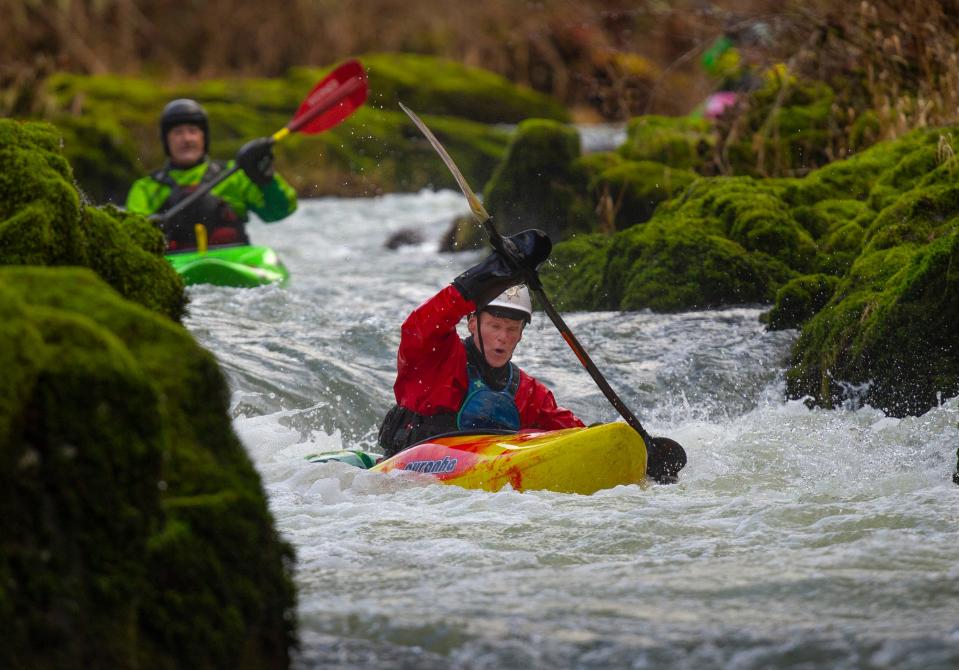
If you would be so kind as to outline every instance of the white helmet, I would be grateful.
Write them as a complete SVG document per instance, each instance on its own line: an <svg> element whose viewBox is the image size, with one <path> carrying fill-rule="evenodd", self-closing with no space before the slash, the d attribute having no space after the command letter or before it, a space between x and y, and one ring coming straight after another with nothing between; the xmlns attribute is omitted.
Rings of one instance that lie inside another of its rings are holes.
<svg viewBox="0 0 959 670"><path fill-rule="evenodd" d="M511 287L490 302L482 309L495 316L525 321L527 323L531 322L532 312L532 306L530 293L527 287L523 284Z"/></svg>

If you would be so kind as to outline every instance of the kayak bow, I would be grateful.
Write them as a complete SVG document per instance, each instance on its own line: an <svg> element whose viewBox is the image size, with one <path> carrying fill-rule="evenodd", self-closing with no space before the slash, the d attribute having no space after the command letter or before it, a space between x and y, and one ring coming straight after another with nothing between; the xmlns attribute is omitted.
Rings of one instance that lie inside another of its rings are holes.
<svg viewBox="0 0 959 670"><path fill-rule="evenodd" d="M166 258L182 277L185 284L211 284L221 286L244 287L253 287L270 284L286 284L289 278L288 271L274 250L265 246L234 245L210 248L204 252L198 250L167 254Z"/></svg>

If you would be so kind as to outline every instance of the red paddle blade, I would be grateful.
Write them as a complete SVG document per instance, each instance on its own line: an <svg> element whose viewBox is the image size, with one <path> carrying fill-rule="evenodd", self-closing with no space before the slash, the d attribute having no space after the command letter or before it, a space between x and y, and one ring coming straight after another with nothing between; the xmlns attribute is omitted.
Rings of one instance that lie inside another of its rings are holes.
<svg viewBox="0 0 959 670"><path fill-rule="evenodd" d="M333 127L351 115L367 98L368 88L365 70L358 60L349 60L338 67L314 87L302 103L286 128L291 132L300 132L311 134L323 131Z"/></svg>

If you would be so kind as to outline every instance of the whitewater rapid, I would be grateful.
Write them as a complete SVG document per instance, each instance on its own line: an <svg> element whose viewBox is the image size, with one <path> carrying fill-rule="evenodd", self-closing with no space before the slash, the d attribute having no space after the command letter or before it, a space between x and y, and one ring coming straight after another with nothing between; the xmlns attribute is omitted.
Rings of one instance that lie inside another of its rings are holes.
<svg viewBox="0 0 959 670"><path fill-rule="evenodd" d="M307 454L343 448L373 448L379 421L390 406L400 325L406 314L477 259L479 254L438 254L435 243L452 218L467 211L460 193L425 192L376 198L308 200L287 222L249 227L253 241L275 247L292 272L290 286L253 289L192 287L188 329L218 357L231 386L234 426L262 476L279 530L296 547L301 646L296 667L389 668L959 668L959 488L950 481L959 445L959 399L951 398L921 417L895 419L869 407L810 409L801 401L784 401L783 371L796 332L768 333L758 321L762 306L663 315L648 313L567 313L567 321L616 390L652 433L671 436L686 446L690 463L675 486L624 486L587 496L537 492L480 492L439 485L423 475L378 475L337 463L311 464ZM558 400L589 422L619 418L545 317L539 313L519 346L516 362L553 388ZM383 242L404 227L423 232L424 243L390 252Z"/></svg>

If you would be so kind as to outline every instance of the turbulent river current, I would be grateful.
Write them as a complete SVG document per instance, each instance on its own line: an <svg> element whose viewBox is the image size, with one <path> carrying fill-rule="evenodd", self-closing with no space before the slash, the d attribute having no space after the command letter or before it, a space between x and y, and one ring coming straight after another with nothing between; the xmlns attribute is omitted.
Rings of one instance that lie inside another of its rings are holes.
<svg viewBox="0 0 959 670"><path fill-rule="evenodd" d="M437 484L421 474L380 475L338 463L312 464L304 458L311 453L355 447L373 449L379 421L390 406L400 325L407 313L479 258L479 254L438 254L435 243L453 216L467 212L459 192L425 192L376 198L308 200L284 223L249 227L254 242L275 247L292 272L291 285L244 290L193 286L188 329L218 357L231 386L234 426L263 478L279 531L296 548L300 644L296 668L550 669L565 668L957 668L959 659L959 488L950 481L959 444L959 399L949 398L920 418L893 419L870 407L810 409L801 401L784 400L784 365L796 332L767 333L758 321L761 306L665 315L649 313L568 313L566 320L621 397L654 435L669 435L685 446L690 461L676 486L623 486L586 496L541 492L481 492ZM558 400L588 422L619 419L543 313L538 313L517 350L515 361L552 388ZM383 243L404 227L422 231L424 243L391 251Z"/></svg>

